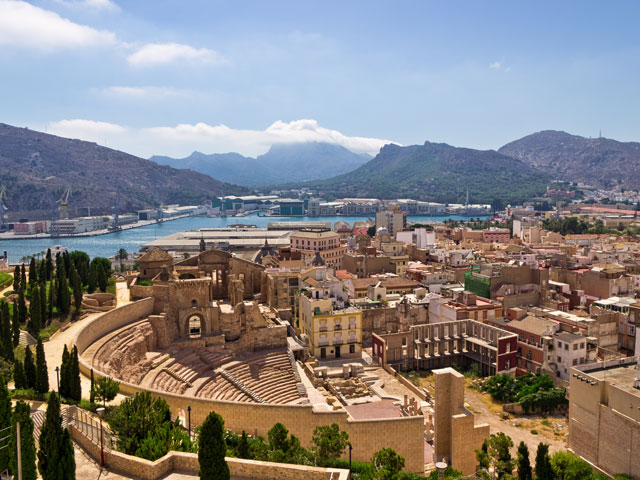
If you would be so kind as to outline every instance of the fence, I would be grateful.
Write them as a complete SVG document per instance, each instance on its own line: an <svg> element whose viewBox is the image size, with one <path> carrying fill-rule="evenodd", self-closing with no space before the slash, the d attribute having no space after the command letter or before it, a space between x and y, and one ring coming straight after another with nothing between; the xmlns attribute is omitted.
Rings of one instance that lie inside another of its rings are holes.
<svg viewBox="0 0 640 480"><path fill-rule="evenodd" d="M75 406L69 406L62 409L63 427L67 426L71 424L91 442L99 446L100 444L100 436L101 422L95 418L86 411ZM113 448L114 438L105 421L102 425L103 444L105 451L111 451Z"/></svg>

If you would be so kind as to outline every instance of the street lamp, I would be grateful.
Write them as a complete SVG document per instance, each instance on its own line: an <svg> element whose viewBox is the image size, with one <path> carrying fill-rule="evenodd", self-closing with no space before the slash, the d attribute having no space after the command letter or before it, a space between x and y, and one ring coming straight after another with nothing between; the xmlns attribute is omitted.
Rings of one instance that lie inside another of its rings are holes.
<svg viewBox="0 0 640 480"><path fill-rule="evenodd" d="M353 448L351 443L348 444L349 454L349 472L351 476L352 460L352 450Z"/></svg>
<svg viewBox="0 0 640 480"><path fill-rule="evenodd" d="M188 419L188 431L189 437L191 440L191 411L192 409L190 405L188 407L187 405Z"/></svg>
<svg viewBox="0 0 640 480"><path fill-rule="evenodd" d="M445 471L447 467L447 463L443 461L439 462L437 462L435 466L437 471L438 471L438 476L440 480L443 480L444 478Z"/></svg>
<svg viewBox="0 0 640 480"><path fill-rule="evenodd" d="M104 462L104 457L103 436L103 426L102 419L105 409L104 407L100 407L96 410L100 418L100 446L101 452L100 467L104 467L105 463Z"/></svg>
<svg viewBox="0 0 640 480"><path fill-rule="evenodd" d="M60 368L61 367L57 366L55 368L57 380L57 390L59 394L60 388L60 383L59 374Z"/></svg>

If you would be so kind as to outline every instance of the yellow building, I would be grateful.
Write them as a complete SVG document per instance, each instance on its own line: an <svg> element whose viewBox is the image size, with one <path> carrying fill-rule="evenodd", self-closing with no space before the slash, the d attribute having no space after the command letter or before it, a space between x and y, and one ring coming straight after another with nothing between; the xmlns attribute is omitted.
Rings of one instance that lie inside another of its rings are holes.
<svg viewBox="0 0 640 480"><path fill-rule="evenodd" d="M301 293L299 300L299 323L302 333L306 334L309 340L310 354L319 359L328 358L352 358L361 356L362 346L362 312L358 307L335 308L331 298L309 298Z"/></svg>

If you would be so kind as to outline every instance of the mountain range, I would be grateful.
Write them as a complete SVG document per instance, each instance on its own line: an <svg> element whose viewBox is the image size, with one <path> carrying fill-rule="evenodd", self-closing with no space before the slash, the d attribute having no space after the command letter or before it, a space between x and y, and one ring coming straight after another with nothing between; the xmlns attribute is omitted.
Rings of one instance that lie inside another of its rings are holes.
<svg viewBox="0 0 640 480"><path fill-rule="evenodd" d="M383 146L377 156L354 171L325 180L306 182L305 186L317 189L335 198L350 196L381 198L410 198L449 203L463 202L468 189L471 202L491 204L496 198L505 203L518 203L544 193L546 186L550 179L549 175L520 160L512 158L492 150L485 151L455 147L442 143L426 142L422 145L402 146L391 144Z"/></svg>
<svg viewBox="0 0 640 480"><path fill-rule="evenodd" d="M623 142L606 138L587 138L558 131L540 131L507 144L499 149L498 152L523 161L542 171L546 171L555 179L582 183L605 188L610 188L617 185L636 190L640 187L640 142Z"/></svg>
<svg viewBox="0 0 640 480"><path fill-rule="evenodd" d="M150 158L153 162L178 168L186 168L203 173L230 183L251 186L263 186L281 183L286 173L286 181L295 182L328 178L334 175L348 172L356 169L372 157L366 154L357 154L339 145L319 142L310 142L306 143L274 144L266 153L255 158L243 156L237 153L211 154L204 154L196 151L187 157L179 159L163 156L154 156Z"/></svg>
<svg viewBox="0 0 640 480"><path fill-rule="evenodd" d="M129 212L155 206L157 197L161 203L200 204L203 200L222 193L247 194L247 188L225 184L206 175L188 170L181 170L166 166L161 166L151 161L89 142L65 138L0 123L0 184L6 186L7 203L12 217L26 211L39 211L40 215L31 213L30 218L50 218L53 207L69 185L72 189L70 207L91 207L95 213L111 213L115 202L116 190L120 191L120 212Z"/></svg>

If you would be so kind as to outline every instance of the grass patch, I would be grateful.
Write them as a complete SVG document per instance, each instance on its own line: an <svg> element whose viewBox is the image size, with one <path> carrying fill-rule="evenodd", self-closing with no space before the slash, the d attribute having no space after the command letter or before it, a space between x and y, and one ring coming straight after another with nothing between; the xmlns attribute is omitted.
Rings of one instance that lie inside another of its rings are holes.
<svg viewBox="0 0 640 480"><path fill-rule="evenodd" d="M529 431L531 432L530 433L534 435L538 435L538 431L534 429L533 429Z"/></svg>
<svg viewBox="0 0 640 480"><path fill-rule="evenodd" d="M6 297L7 297L15 293L17 293L13 290L9 290L5 292L4 292L3 296Z"/></svg>
<svg viewBox="0 0 640 480"><path fill-rule="evenodd" d="M43 393L38 393L32 389L16 389L12 390L9 390L10 397L13 399L31 400L38 401L48 401L49 393L41 394Z"/></svg>
<svg viewBox="0 0 640 480"><path fill-rule="evenodd" d="M114 295L116 295L116 279L112 277L111 276L108 280L108 284L106 289L106 293L110 293Z"/></svg>
<svg viewBox="0 0 640 480"><path fill-rule="evenodd" d="M47 340L64 325L69 322L65 319L53 319L49 325L40 330L39 336L43 341Z"/></svg>
<svg viewBox="0 0 640 480"><path fill-rule="evenodd" d="M13 284L13 276L8 273L4 272L0 272L0 289L4 289Z"/></svg>

